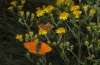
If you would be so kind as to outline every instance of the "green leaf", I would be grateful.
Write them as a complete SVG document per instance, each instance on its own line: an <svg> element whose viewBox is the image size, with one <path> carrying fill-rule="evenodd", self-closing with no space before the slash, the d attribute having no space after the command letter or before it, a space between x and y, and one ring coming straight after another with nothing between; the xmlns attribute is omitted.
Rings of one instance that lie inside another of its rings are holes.
<svg viewBox="0 0 100 65"><path fill-rule="evenodd" d="M87 47L91 49L92 47L93 49L93 44L91 44Z"/></svg>

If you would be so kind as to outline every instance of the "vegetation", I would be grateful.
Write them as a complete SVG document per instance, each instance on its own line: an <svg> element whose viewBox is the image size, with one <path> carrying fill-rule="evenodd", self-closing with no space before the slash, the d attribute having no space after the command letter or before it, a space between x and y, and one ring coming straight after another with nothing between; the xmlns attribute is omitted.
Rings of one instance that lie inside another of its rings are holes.
<svg viewBox="0 0 100 65"><path fill-rule="evenodd" d="M100 63L100 55L99 57L100 51L100 0L88 0L84 1L78 0L40 0L42 1L36 0L0 0L0 7L1 5L0 12L0 58L0 65L99 65Z"/></svg>

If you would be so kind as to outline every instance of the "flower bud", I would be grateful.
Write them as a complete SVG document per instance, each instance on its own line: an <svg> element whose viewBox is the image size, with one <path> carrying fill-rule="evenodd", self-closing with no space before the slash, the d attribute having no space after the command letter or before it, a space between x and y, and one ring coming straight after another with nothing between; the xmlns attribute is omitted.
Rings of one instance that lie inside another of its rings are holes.
<svg viewBox="0 0 100 65"><path fill-rule="evenodd" d="M86 40L84 43L87 47L89 45L89 41Z"/></svg>

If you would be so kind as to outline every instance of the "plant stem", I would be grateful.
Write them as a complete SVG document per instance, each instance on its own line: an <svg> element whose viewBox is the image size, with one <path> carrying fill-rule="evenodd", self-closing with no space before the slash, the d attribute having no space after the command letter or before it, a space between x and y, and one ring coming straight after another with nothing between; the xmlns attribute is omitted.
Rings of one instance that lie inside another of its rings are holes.
<svg viewBox="0 0 100 65"><path fill-rule="evenodd" d="M64 58L66 55L64 57L61 53L60 51L59 53L57 46L55 46L59 54L65 63L67 65L68 65L68 64Z"/></svg>
<svg viewBox="0 0 100 65"><path fill-rule="evenodd" d="M98 9L97 16L97 26L100 21L100 11Z"/></svg>
<svg viewBox="0 0 100 65"><path fill-rule="evenodd" d="M80 38L81 34L81 21L79 21L79 25L78 32L78 38L77 38L79 46L78 53L79 51L78 56L78 58L80 62L81 56L81 36ZM78 65L80 65L79 62Z"/></svg>
<svg viewBox="0 0 100 65"><path fill-rule="evenodd" d="M74 55L77 60L78 60L78 58L71 49L69 51Z"/></svg>
<svg viewBox="0 0 100 65"><path fill-rule="evenodd" d="M81 7L81 0L79 0L79 4Z"/></svg>
<svg viewBox="0 0 100 65"><path fill-rule="evenodd" d="M27 24L25 19L24 21L24 25L25 24L28 30L28 34L30 32L30 28ZM31 42L33 40L31 36L29 34L30 38Z"/></svg>
<svg viewBox="0 0 100 65"><path fill-rule="evenodd" d="M62 35L63 34L59 35L59 41L58 39L57 43L58 45L62 37Z"/></svg>
<svg viewBox="0 0 100 65"><path fill-rule="evenodd" d="M49 41L50 41L48 37L47 36L46 34L45 36L48 42Z"/></svg>
<svg viewBox="0 0 100 65"><path fill-rule="evenodd" d="M76 39L76 36L73 31L67 23L65 21L65 23L69 29L72 33L72 34Z"/></svg>
<svg viewBox="0 0 100 65"><path fill-rule="evenodd" d="M47 55L43 55L41 58L42 62L41 60L42 65L47 65L46 56Z"/></svg>
<svg viewBox="0 0 100 65"><path fill-rule="evenodd" d="M81 57L81 47L80 36L80 31L78 32L79 38L78 37L79 49L79 61Z"/></svg>

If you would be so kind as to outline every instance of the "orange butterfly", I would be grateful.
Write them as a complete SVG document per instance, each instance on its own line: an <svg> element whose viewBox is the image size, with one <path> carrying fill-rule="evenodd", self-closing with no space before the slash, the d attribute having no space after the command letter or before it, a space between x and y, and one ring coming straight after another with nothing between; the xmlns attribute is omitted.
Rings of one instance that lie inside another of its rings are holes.
<svg viewBox="0 0 100 65"><path fill-rule="evenodd" d="M49 23L45 24L47 25L43 24L40 24L38 25L40 29L43 29L47 31L51 30L54 26Z"/></svg>
<svg viewBox="0 0 100 65"><path fill-rule="evenodd" d="M34 41L32 42L28 42L24 43L24 47L27 49L28 49L29 52L37 54L46 54L46 53L51 51L52 49L50 46L43 42Z"/></svg>

